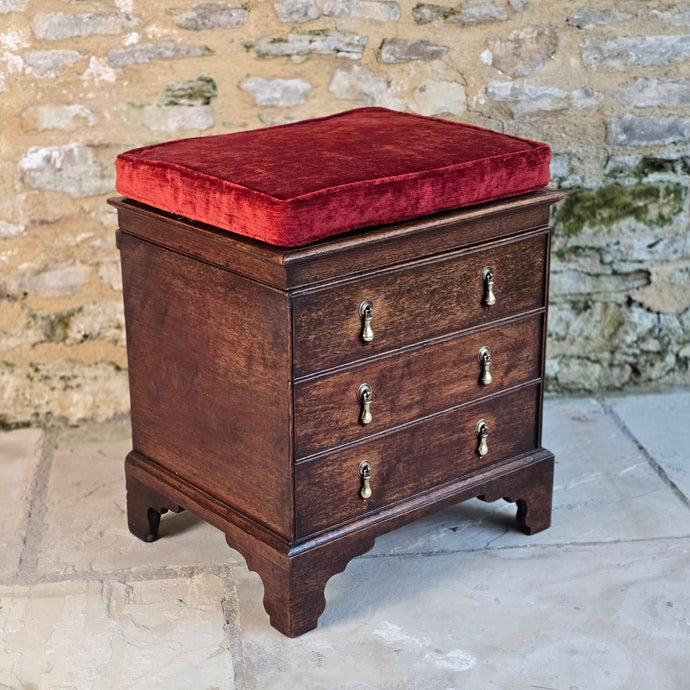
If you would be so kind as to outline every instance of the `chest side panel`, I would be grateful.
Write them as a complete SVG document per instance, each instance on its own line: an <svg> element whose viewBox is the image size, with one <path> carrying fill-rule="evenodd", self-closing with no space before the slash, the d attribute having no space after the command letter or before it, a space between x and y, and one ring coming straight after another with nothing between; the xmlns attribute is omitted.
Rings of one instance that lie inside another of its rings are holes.
<svg viewBox="0 0 690 690"><path fill-rule="evenodd" d="M240 276L127 235L124 225L120 240L122 259L134 449L244 514L250 516L285 537L292 536L291 398L288 300L285 294Z"/></svg>

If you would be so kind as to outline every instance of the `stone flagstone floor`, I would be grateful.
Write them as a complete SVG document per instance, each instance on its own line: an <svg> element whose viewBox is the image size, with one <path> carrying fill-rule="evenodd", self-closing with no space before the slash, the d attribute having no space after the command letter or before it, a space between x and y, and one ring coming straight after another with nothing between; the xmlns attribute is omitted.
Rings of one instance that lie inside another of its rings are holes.
<svg viewBox="0 0 690 690"><path fill-rule="evenodd" d="M167 690L343 688L430 689L544 688L556 690L688 689L690 644L690 390L676 390L621 397L548 399L545 405L544 443L557 457L552 528L529 538L513 526L514 505L470 501L380 538L372 552L351 562L345 572L333 577L326 588L327 607L317 630L291 641L268 626L259 576L248 572L241 556L227 547L222 534L188 513L163 516L160 541L147 545L130 536L126 528L122 461L131 444L126 424L59 430L24 429L0 434L0 690L100 689Z"/></svg>

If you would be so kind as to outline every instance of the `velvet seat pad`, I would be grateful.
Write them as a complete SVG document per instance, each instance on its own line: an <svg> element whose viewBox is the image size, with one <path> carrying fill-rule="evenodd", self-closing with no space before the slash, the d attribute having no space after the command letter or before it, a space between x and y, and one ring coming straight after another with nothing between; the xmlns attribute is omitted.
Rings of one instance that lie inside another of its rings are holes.
<svg viewBox="0 0 690 690"><path fill-rule="evenodd" d="M127 151L116 159L118 193L162 210L280 246L298 246L356 228L400 221L441 211L535 191L548 183L551 152L547 145L464 124L373 107L357 109L330 116L251 131L178 140Z"/></svg>

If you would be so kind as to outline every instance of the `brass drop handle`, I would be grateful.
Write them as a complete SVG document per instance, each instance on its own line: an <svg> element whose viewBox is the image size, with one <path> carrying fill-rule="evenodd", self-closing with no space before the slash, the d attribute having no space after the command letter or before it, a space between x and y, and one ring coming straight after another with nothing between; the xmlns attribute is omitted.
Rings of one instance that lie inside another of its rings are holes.
<svg viewBox="0 0 690 690"><path fill-rule="evenodd" d="M372 475L372 466L370 462L365 460L359 464L358 473L362 481L362 486L359 493L362 500L366 500L371 497L372 493L370 482Z"/></svg>
<svg viewBox="0 0 690 690"><path fill-rule="evenodd" d="M374 332L371 325L373 316L373 303L369 300L364 300L359 307L359 314L363 323L362 328L361 339L366 343L373 341L374 337Z"/></svg>
<svg viewBox="0 0 690 690"><path fill-rule="evenodd" d="M481 274L484 287L484 298L483 296L484 303L488 306L493 306L496 302L496 298L493 290L494 282L494 273L493 269L489 267L485 267Z"/></svg>
<svg viewBox="0 0 690 690"><path fill-rule="evenodd" d="M489 432L487 420L482 419L477 422L476 429L476 433L479 440L479 444L477 450L477 454L481 457L486 456L489 450L487 440Z"/></svg>
<svg viewBox="0 0 690 690"><path fill-rule="evenodd" d="M491 361L491 351L488 346L484 346L479 350L478 357L481 369L480 379L481 385L488 386L492 381L492 376L490 371Z"/></svg>
<svg viewBox="0 0 690 690"><path fill-rule="evenodd" d="M367 382L360 385L358 392L358 398L361 404L361 412L359 420L362 425L368 425L372 420L372 416L370 408L372 397L372 388Z"/></svg>

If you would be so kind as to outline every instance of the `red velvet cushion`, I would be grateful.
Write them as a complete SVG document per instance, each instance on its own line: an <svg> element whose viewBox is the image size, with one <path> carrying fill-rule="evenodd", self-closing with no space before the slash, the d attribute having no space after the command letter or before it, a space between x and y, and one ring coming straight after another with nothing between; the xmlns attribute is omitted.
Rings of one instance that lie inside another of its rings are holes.
<svg viewBox="0 0 690 690"><path fill-rule="evenodd" d="M359 227L388 223L537 190L548 183L551 151L547 145L463 124L372 107L265 129L173 141L128 151L117 158L117 192L151 206L277 245L296 246Z"/></svg>

